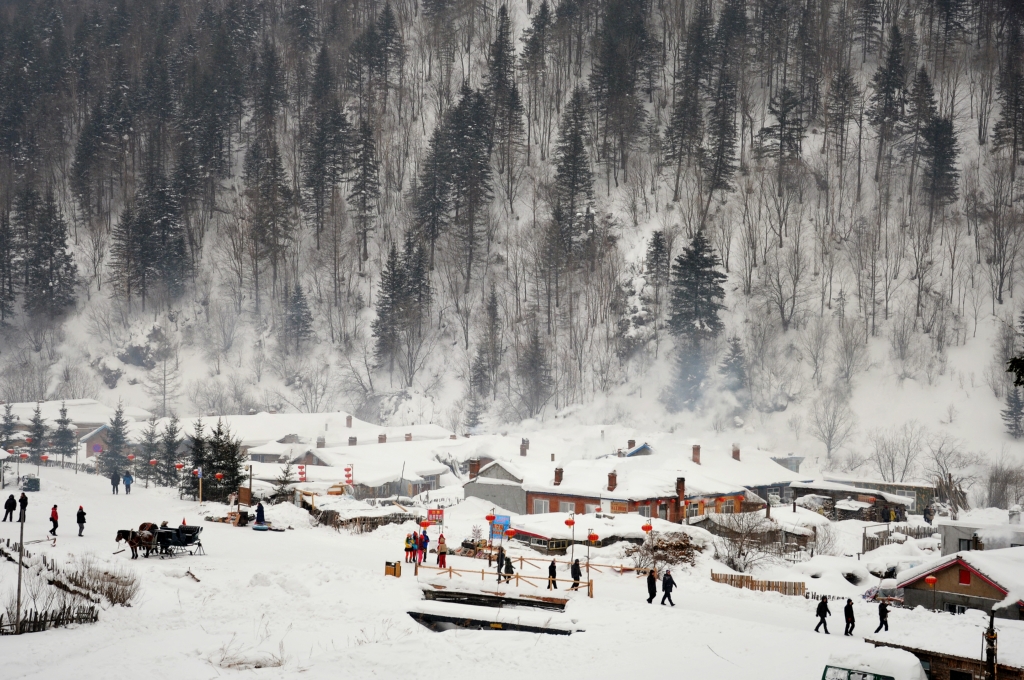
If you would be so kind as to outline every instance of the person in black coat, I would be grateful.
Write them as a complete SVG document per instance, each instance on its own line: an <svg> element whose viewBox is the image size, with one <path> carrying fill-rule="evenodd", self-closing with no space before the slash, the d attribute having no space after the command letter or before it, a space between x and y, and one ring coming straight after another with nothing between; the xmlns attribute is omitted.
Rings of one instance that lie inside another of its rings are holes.
<svg viewBox="0 0 1024 680"><path fill-rule="evenodd" d="M653 568L648 571L647 580L647 587L649 595L647 602L653 604L653 600L656 595L656 588L657 578L655 569Z"/></svg>
<svg viewBox="0 0 1024 680"><path fill-rule="evenodd" d="M827 602L827 598L823 596L817 607L816 614L819 619L819 624L814 628L815 632L818 632L820 627L824 626L825 632L828 635L829 633L826 621L826 617L831 615Z"/></svg>
<svg viewBox="0 0 1024 680"><path fill-rule="evenodd" d="M120 475L116 472L113 472L109 478L112 485L112 494L118 494L118 490L121 479Z"/></svg>
<svg viewBox="0 0 1024 680"><path fill-rule="evenodd" d="M28 498L23 491L20 496L18 503L20 507L19 522L25 522L28 502Z"/></svg>
<svg viewBox="0 0 1024 680"><path fill-rule="evenodd" d="M557 574L557 570L556 563L553 558L548 568L548 590L557 589L557 584L556 580Z"/></svg>
<svg viewBox="0 0 1024 680"><path fill-rule="evenodd" d="M855 619L852 599L848 599L844 608L845 628L844 635L848 636L852 636L855 625Z"/></svg>
<svg viewBox="0 0 1024 680"><path fill-rule="evenodd" d="M81 505L77 511L76 520L79 527L79 534L80 538L83 534L84 528L86 521L86 513Z"/></svg>
<svg viewBox="0 0 1024 680"><path fill-rule="evenodd" d="M512 559L505 559L504 565L505 583L510 583L511 579L514 574L514 570L513 563ZM501 578L499 574L499 579Z"/></svg>
<svg viewBox="0 0 1024 680"><path fill-rule="evenodd" d="M14 521L13 516L14 511L17 507L17 502L13 494L10 494L4 505L5 513L2 521Z"/></svg>
<svg viewBox="0 0 1024 680"><path fill-rule="evenodd" d="M502 579L502 573L505 561L505 553L503 547L499 547L497 554L497 572L498 576L497 581L500 583Z"/></svg>
<svg viewBox="0 0 1024 680"><path fill-rule="evenodd" d="M578 591L582 574L581 568L579 563L579 559L576 559L571 567L571 575L573 580L573 584L570 589Z"/></svg>
<svg viewBox="0 0 1024 680"><path fill-rule="evenodd" d="M884 628L887 632L889 630L888 625L888 616L889 610L886 602L882 601L879 605L878 616L879 614L879 624L875 631L876 634Z"/></svg>
<svg viewBox="0 0 1024 680"><path fill-rule="evenodd" d="M265 524L265 511L261 501L257 503L255 515L256 517L255 521L257 525L261 525Z"/></svg>
<svg viewBox="0 0 1024 680"><path fill-rule="evenodd" d="M671 570L667 569L662 580L663 597L660 604L664 605L666 598L671 606L675 606L670 595L676 584L671 574Z"/></svg>

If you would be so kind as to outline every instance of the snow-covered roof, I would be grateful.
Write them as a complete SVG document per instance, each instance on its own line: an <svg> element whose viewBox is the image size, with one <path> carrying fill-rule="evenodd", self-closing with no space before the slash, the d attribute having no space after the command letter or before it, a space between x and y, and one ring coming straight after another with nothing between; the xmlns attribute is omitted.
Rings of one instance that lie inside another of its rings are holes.
<svg viewBox="0 0 1024 680"><path fill-rule="evenodd" d="M1018 599L1024 599L1024 546L992 550L963 551L944 556L924 563L919 566L899 574L899 587L903 587L931 573L942 570L959 561L985 577L1005 593L1014 593Z"/></svg>
<svg viewBox="0 0 1024 680"><path fill-rule="evenodd" d="M855 648L831 654L827 665L850 670L867 671L876 675L911 680L926 680L927 676L920 661L911 653L905 650L883 647L874 648L861 645Z"/></svg>
<svg viewBox="0 0 1024 680"><path fill-rule="evenodd" d="M12 412L21 424L27 425L32 418L37 406L48 427L55 429L62 405L66 406L68 418L78 427L96 426L107 423L114 417L116 408L105 405L94 399L73 399L61 401L56 400L37 402L24 402L12 403ZM144 421L150 418L152 414L144 409L127 405L122 405L124 416L128 421Z"/></svg>
<svg viewBox="0 0 1024 680"><path fill-rule="evenodd" d="M898 495L871 489L852 486L848 484L838 482L823 480L817 480L810 482L795 481L790 484L791 488L799 488L803 489L832 491L850 494L851 495L856 494L879 497L890 503L894 503L904 505L910 505L914 502L913 498L906 497Z"/></svg>
<svg viewBox="0 0 1024 680"><path fill-rule="evenodd" d="M612 514L576 514L575 536L578 541L584 540L588 532L592 530L602 539L614 536L625 539L641 539L646 536L641 527L649 520L655 533L686 533L699 545L708 545L713 538L709 531L696 526L673 523L659 518L645 518L636 513ZM543 514L519 515L512 518L511 527L516 530L547 539L572 539L573 530L565 525L566 513L545 513Z"/></svg>
<svg viewBox="0 0 1024 680"><path fill-rule="evenodd" d="M892 482L876 477L839 472L827 472L822 475L823 480L843 483L848 485L869 484L889 484L893 485L915 487L925 489L935 489L934 484L930 484L925 482L912 481Z"/></svg>
<svg viewBox="0 0 1024 680"><path fill-rule="evenodd" d="M899 645L909 648L979 660L983 660L982 636L989 623L988 614L979 610L969 609L963 614L955 616L944 616L921 612L923 616L927 616L927 621L918 620L916 625L908 621L906 625L894 625L890 630L877 635L869 634L865 638L867 642ZM998 662L1009 666L1024 667L1024 629L1019 622L996 618L995 623L999 635L998 646Z"/></svg>

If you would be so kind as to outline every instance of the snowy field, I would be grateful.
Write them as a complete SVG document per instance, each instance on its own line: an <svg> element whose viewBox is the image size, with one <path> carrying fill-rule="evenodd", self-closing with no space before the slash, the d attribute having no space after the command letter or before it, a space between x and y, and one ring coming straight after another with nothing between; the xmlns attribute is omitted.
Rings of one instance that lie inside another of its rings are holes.
<svg viewBox="0 0 1024 680"><path fill-rule="evenodd" d="M643 668L645 675L683 674L698 678L818 678L829 653L859 648L876 623L873 606L856 599L870 583L855 587L835 575L839 568L822 561L816 591L855 597L859 625L854 640L842 637L841 603L834 603L831 635L814 634L814 601L740 590L709 582L712 561L704 555L695 569L677 573L676 607L647 605L644 580L631 575L595 574L595 598L576 595L565 611L585 631L566 637L512 632L460 631L434 633L414 622L406 612L421 596L411 568L399 579L384 576L384 560L402 560L402 540L410 527L389 526L369 534L353 535L310 526L309 515L288 504L267 508L268 521L294 528L284 533L258 532L200 520L203 514L223 514L225 507L178 500L167 490L136 486L130 496L112 496L106 479L53 469L42 474L42 491L30 495L26 541L44 538L49 508L56 502L62 517L56 548L43 543L33 547L57 560L90 553L99 561L134 568L142 582L142 594L132 607L102 610L99 623L1 639L0 674L5 678L174 678L259 677L276 678L453 677L525 678L538 672L574 678L627 678ZM115 531L147 521L177 524L183 517L188 524L202 523L206 555L129 560L130 552L115 553ZM973 616L951 617L898 609L891 614L892 633L941 623L947 635L974 638L980 624ZM448 510L446 537L454 546L484 522L481 503L471 500ZM0 588L6 601L15 588L16 568L6 561L0 567ZM73 517L80 503L88 513L85 536L79 539ZM483 562L453 556L451 566L479 570ZM17 524L0 524L0 539L17 538ZM1006 634L1024 635L1024 624L1005 622ZM614 560L619 548L609 545L599 557Z"/></svg>

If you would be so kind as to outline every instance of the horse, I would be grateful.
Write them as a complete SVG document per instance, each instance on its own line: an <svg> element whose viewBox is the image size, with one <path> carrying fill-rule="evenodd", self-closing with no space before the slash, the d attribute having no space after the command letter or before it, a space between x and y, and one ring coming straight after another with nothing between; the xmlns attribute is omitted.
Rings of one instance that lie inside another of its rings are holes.
<svg viewBox="0 0 1024 680"><path fill-rule="evenodd" d="M131 559L138 559L138 549L141 545L145 553L144 556L148 558L151 552L156 549L155 540L157 529L155 524L146 522L140 525L138 531L134 530L118 530L115 541L119 544L121 540L125 540L132 553Z"/></svg>

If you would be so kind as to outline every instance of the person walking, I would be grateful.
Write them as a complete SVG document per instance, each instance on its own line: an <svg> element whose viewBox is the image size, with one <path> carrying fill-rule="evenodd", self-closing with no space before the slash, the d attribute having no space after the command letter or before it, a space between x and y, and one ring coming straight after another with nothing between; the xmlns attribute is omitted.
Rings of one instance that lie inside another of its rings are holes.
<svg viewBox="0 0 1024 680"><path fill-rule="evenodd" d="M440 533L437 545L437 563L439 568L446 568L446 558L448 549L444 535Z"/></svg>
<svg viewBox="0 0 1024 680"><path fill-rule="evenodd" d="M112 494L118 494L118 490L121 479L119 473L115 471L111 474L109 478L112 485Z"/></svg>
<svg viewBox="0 0 1024 680"><path fill-rule="evenodd" d="M845 627L844 636L852 636L855 625L855 619L852 599L848 599L844 609Z"/></svg>
<svg viewBox="0 0 1024 680"><path fill-rule="evenodd" d="M412 533L407 533L405 540L404 546L405 558L405 563L411 563L412 544Z"/></svg>
<svg viewBox="0 0 1024 680"><path fill-rule="evenodd" d="M879 624L874 633L879 633L884 628L887 633L888 631L888 615L889 611L888 604L883 600L879 605L878 615L879 617Z"/></svg>
<svg viewBox="0 0 1024 680"><path fill-rule="evenodd" d="M256 507L255 512L256 517L255 522L258 525L265 525L265 510L263 505L261 501L259 501Z"/></svg>
<svg viewBox="0 0 1024 680"><path fill-rule="evenodd" d="M653 567L648 571L647 580L647 588L649 596L647 600L648 604L653 603L653 599L655 598L657 590L657 578L656 571Z"/></svg>
<svg viewBox="0 0 1024 680"><path fill-rule="evenodd" d="M502 577L502 573L504 565L505 559L505 553L503 547L499 546L497 554L497 567L498 581L500 584Z"/></svg>
<svg viewBox="0 0 1024 680"><path fill-rule="evenodd" d="M557 574L557 568L556 563L554 557L548 567L548 590L557 589L557 584L556 580Z"/></svg>
<svg viewBox="0 0 1024 680"><path fill-rule="evenodd" d="M426 531L422 531L420 535L419 558L419 563L422 564L428 553L429 543L429 537Z"/></svg>
<svg viewBox="0 0 1024 680"><path fill-rule="evenodd" d="M579 563L579 559L576 559L571 567L571 575L573 580L573 584L570 589L575 591L579 589L580 582L582 575L582 571Z"/></svg>
<svg viewBox="0 0 1024 680"><path fill-rule="evenodd" d="M417 531L413 531L411 539L411 552L410 557L412 563L416 563L419 547L419 534Z"/></svg>
<svg viewBox="0 0 1024 680"><path fill-rule="evenodd" d="M667 569L662 580L663 597L660 604L664 605L666 598L671 606L675 606L670 594L676 585L676 584L671 574L671 570Z"/></svg>
<svg viewBox="0 0 1024 680"><path fill-rule="evenodd" d="M10 494L4 505L5 514L2 521L6 522L9 519L14 522L13 515L14 511L17 507L17 502L13 494Z"/></svg>
<svg viewBox="0 0 1024 680"><path fill-rule="evenodd" d="M826 620L826 616L830 616L830 611L827 602L827 597L823 596L817 606L816 614L819 619L819 624L814 628L815 632L818 632L823 625L826 633L829 634Z"/></svg>
<svg viewBox="0 0 1024 680"><path fill-rule="evenodd" d="M130 493L131 486L134 480L134 479L128 470L124 473L123 480L126 491L126 495Z"/></svg>
<svg viewBox="0 0 1024 680"><path fill-rule="evenodd" d="M24 523L26 519L26 514L28 502L28 499L24 492L22 492L19 499L18 503L20 507L19 522Z"/></svg>
<svg viewBox="0 0 1024 680"><path fill-rule="evenodd" d="M52 508L50 516L50 520L52 524L52 527L49 533L54 536L56 536L56 531L58 527L58 507L55 503Z"/></svg>
<svg viewBox="0 0 1024 680"><path fill-rule="evenodd" d="M511 579L514 574L513 560L510 558L506 558L504 564L505 583L507 584L510 583Z"/></svg>

